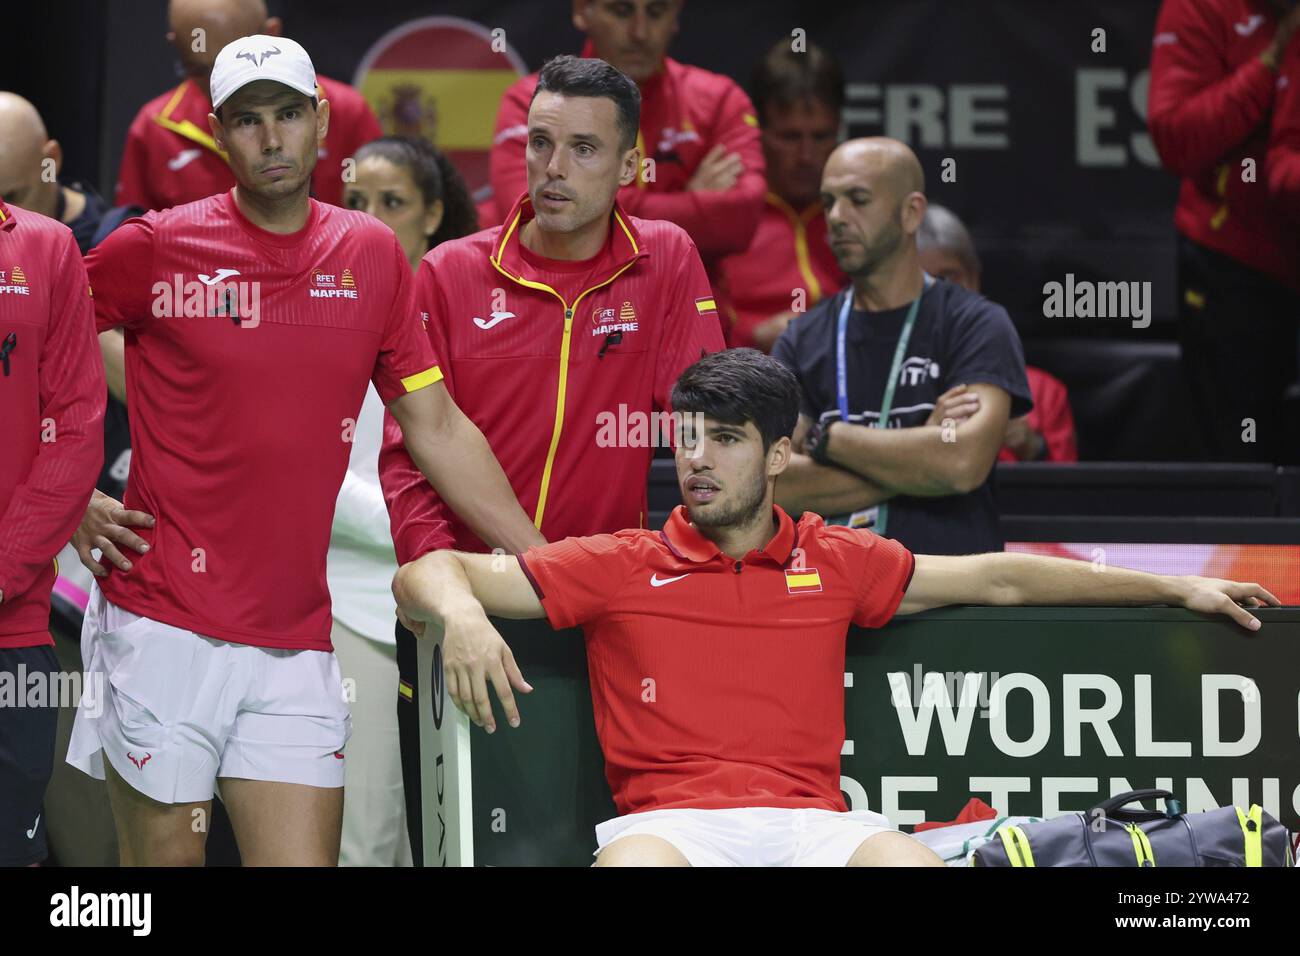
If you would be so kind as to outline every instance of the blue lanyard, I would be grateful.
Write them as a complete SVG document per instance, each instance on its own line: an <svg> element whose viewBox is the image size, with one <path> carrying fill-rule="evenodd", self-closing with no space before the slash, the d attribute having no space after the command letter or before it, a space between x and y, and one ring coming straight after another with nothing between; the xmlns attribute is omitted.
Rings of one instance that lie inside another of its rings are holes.
<svg viewBox="0 0 1300 956"><path fill-rule="evenodd" d="M886 385L878 422L875 427L886 428L901 367L919 309L921 295L910 304L898 341ZM851 286L847 291L838 317L836 352L837 366L836 371L838 408L842 422L850 420L847 391L847 366L845 354L846 326L853 299L853 290ZM924 273L923 293L935 281L928 273Z"/></svg>
<svg viewBox="0 0 1300 956"><path fill-rule="evenodd" d="M924 273L923 294L912 301L899 336L884 393L878 420L874 427L881 428L887 427L895 391L906 351L919 309L921 298L934 281L928 273ZM849 410L847 390L847 366L845 354L846 326L853 299L853 290L851 286L847 291L837 321L836 360L837 400L841 421L849 421ZM877 514L874 530L876 534L883 536L886 532L888 516L888 503L881 503L877 508Z"/></svg>

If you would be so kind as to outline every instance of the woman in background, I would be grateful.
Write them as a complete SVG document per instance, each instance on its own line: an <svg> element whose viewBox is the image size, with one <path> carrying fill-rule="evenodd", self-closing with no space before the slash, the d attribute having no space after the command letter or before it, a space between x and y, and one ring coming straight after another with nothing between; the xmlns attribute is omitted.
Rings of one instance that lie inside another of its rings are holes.
<svg viewBox="0 0 1300 956"><path fill-rule="evenodd" d="M395 695L399 682L394 635L395 615L391 587L396 560L377 468L383 428L383 405L371 385L354 429L349 465L336 505L327 569L334 618L332 637L352 715L353 731L346 749L345 798L340 866L411 866L412 860L403 787ZM413 270L417 270L424 255L440 242L477 232L476 209L465 183L450 161L424 139L382 136L356 151L355 181L344 185L343 206L372 214L392 228Z"/></svg>

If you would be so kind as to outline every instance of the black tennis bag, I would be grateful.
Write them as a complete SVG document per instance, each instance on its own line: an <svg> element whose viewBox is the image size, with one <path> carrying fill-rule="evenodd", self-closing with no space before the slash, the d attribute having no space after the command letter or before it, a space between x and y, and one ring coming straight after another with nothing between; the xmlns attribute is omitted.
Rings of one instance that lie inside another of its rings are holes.
<svg viewBox="0 0 1300 956"><path fill-rule="evenodd" d="M1170 866L1193 867L1227 866L1231 867L1292 866L1287 832L1281 823L1254 804L1248 812L1234 806L1197 813L1184 813L1180 802L1169 791L1146 788L1117 795L1084 813L1072 813L1039 823L1000 827L995 838L975 851L971 865L992 867L1061 866L1098 867ZM1130 803L1163 797L1166 808L1163 812L1124 808Z"/></svg>

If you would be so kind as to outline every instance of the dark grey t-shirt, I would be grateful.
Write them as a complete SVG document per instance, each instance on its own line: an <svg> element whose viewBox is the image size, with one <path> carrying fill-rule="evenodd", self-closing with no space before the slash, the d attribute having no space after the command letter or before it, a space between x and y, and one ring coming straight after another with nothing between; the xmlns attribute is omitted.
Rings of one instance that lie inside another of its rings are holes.
<svg viewBox="0 0 1300 956"><path fill-rule="evenodd" d="M982 296L943 280L936 280L923 295L901 369L888 422L890 428L923 426L940 395L957 384L991 384L1009 392L1012 418L1026 414L1032 407L1020 339L1005 309ZM889 500L886 534L916 553L961 554L1002 550L991 484L991 479L969 494L938 497L898 496ZM790 324L773 349L773 356L795 372L801 387L801 412L815 421L839 418L836 390L836 326L847 289L829 298ZM908 307L878 312L850 311L846 332L847 394L851 423L876 426L885 386Z"/></svg>

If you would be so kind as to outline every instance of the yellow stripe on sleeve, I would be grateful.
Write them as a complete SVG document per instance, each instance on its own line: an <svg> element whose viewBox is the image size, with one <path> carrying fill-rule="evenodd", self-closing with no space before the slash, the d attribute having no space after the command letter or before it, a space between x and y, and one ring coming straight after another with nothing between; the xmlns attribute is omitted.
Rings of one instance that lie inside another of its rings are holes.
<svg viewBox="0 0 1300 956"><path fill-rule="evenodd" d="M412 392L436 383L443 379L443 374L437 365L425 371L401 379L401 383L407 392Z"/></svg>

